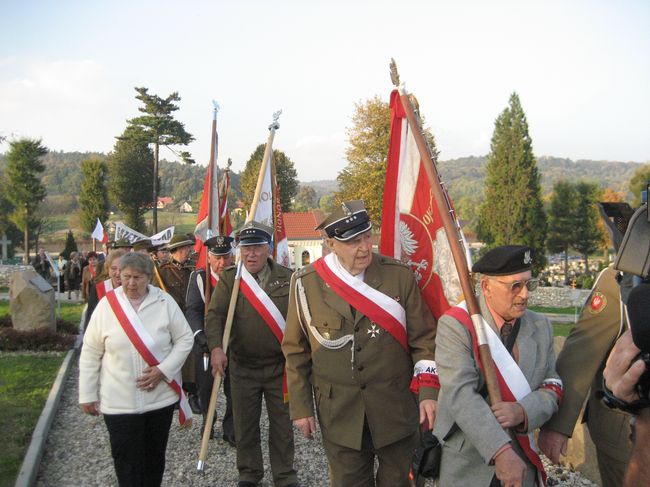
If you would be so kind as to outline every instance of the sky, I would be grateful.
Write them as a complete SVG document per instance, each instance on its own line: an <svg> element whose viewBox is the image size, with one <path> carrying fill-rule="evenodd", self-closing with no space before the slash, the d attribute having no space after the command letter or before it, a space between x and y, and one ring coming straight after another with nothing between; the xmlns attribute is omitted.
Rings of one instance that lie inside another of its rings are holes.
<svg viewBox="0 0 650 487"><path fill-rule="evenodd" d="M213 99L218 101L219 165L231 157L234 171L240 171L257 145L266 141L273 112L283 109L274 145L293 159L300 181L334 179L345 166L346 135L356 104L377 95L387 101L392 88L388 62L395 57L404 86L419 99L421 110L435 136L442 160L488 153L495 119L506 108L510 94L517 91L528 120L535 155L583 159L650 162L650 1L593 1L343 0L205 1L139 0L109 2L4 0L0 22L0 134L12 140L19 137L40 138L50 150L109 152L129 119L139 115L134 87L143 86L163 97L176 90L182 96L176 116L196 139L188 148L198 163L208 164ZM174 154L163 148L160 156L174 161Z"/></svg>

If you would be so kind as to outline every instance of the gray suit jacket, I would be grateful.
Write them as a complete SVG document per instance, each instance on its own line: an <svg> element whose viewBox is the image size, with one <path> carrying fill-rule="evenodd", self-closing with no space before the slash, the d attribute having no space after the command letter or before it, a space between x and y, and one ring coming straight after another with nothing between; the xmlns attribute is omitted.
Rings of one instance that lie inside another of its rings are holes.
<svg viewBox="0 0 650 487"><path fill-rule="evenodd" d="M462 485L488 486L494 474L494 467L489 465L495 453L509 441L524 460L525 458L513 436L501 427L491 411L489 403L479 393L484 384L484 379L474 358L470 334L463 324L449 316L444 316L439 320L436 341L436 357L441 385L434 434L444 442L439 487ZM557 396L547 389L537 389L546 378L558 378L555 368L555 356L553 348L553 329L547 318L527 310L520 322L520 329L516 342L519 354L519 365L530 386L532 392L519 402L526 412L528 431L533 431L546 422L557 409ZM480 303L482 313L491 327L498 333L482 295ZM528 468L525 485L535 485L535 469L527 460ZM452 432L454 422L459 427Z"/></svg>

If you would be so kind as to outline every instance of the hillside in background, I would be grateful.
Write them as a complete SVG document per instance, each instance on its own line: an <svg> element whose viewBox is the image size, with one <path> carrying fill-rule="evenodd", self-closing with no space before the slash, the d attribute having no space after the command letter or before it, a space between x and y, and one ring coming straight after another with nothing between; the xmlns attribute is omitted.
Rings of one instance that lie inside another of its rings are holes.
<svg viewBox="0 0 650 487"><path fill-rule="evenodd" d="M628 194L628 183L639 163L629 162L576 160L544 156L537 159L542 178L542 188L544 199L548 198L552 191L553 183L563 178L574 181L583 179L596 182L603 188L608 187ZM440 162L440 171L458 211L464 219L471 220L474 208L482 201L486 156L471 156ZM80 162L90 157L106 158L106 154L55 151L47 154L44 159L46 169L43 178L47 190L48 200L56 206L58 201L62 211L69 212L76 208L76 200L81 182ZM163 159L160 165L160 196L173 196L175 203L187 199L197 202L202 192L206 168L198 165L190 165L167 161ZM334 175L333 179L305 182L300 185L313 187L319 198L338 190L338 184ZM239 197L239 173L232 173L233 192L230 202L231 209ZM6 157L0 154L0 175L6 165Z"/></svg>

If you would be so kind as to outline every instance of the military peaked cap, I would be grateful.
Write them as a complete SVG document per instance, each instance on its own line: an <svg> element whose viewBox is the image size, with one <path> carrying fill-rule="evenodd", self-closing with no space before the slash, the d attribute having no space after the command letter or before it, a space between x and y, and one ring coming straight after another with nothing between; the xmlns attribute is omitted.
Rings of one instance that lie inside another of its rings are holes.
<svg viewBox="0 0 650 487"><path fill-rule="evenodd" d="M340 241L347 241L366 231L370 230L372 226L366 209L363 200L353 200L355 201L344 202L338 209L333 212L314 229L318 230L323 229L329 238L334 238Z"/></svg>
<svg viewBox="0 0 650 487"><path fill-rule="evenodd" d="M227 255L232 252L232 242L235 240L229 236L215 236L206 240L204 244L208 249L209 253L216 255Z"/></svg>
<svg viewBox="0 0 650 487"><path fill-rule="evenodd" d="M242 227L238 235L238 245L242 246L251 245L263 244L265 243L271 245L272 239L273 229L259 222L254 221L250 221Z"/></svg>
<svg viewBox="0 0 650 487"><path fill-rule="evenodd" d="M533 259L532 257L534 252L532 248L528 246L514 245L506 245L497 247L489 251L473 265L472 272L495 276L510 275L527 271L532 269Z"/></svg>

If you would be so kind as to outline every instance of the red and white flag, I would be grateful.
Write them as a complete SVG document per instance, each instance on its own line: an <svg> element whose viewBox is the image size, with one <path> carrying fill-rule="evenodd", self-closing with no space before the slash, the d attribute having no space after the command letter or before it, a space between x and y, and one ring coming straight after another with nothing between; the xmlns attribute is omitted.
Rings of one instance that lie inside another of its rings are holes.
<svg viewBox="0 0 650 487"><path fill-rule="evenodd" d="M103 226L98 217L97 220L96 225L92 233L92 238L104 244L108 243L108 236L104 230Z"/></svg>
<svg viewBox="0 0 650 487"><path fill-rule="evenodd" d="M390 105L391 113L391 127L387 169L384 189L380 249L382 254L401 260L412 268L424 299L436 320L451 306L462 300L462 292L451 251L423 164L413 133L418 127L410 127L397 89L391 93Z"/></svg>

